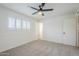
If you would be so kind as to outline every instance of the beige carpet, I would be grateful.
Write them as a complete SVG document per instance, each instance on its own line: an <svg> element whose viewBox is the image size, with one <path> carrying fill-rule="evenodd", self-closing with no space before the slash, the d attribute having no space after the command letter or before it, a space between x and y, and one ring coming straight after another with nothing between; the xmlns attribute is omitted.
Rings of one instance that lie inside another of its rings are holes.
<svg viewBox="0 0 79 59"><path fill-rule="evenodd" d="M31 42L21 46L8 50L4 52L1 52L4 54L0 54L0 55L4 55L15 56L78 56L79 54L79 49L75 47L65 45L51 42L42 40L38 40Z"/></svg>

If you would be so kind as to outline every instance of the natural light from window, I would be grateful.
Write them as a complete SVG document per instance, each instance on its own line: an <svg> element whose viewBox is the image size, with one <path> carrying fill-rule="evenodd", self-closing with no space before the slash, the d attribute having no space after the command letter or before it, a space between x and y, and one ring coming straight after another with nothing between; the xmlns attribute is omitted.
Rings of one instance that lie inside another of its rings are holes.
<svg viewBox="0 0 79 59"><path fill-rule="evenodd" d="M17 29L21 29L21 20L20 19L16 19L16 27Z"/></svg>
<svg viewBox="0 0 79 59"><path fill-rule="evenodd" d="M8 27L11 29L19 29L30 30L30 21L23 20L16 18L11 17L7 19L9 20Z"/></svg>
<svg viewBox="0 0 79 59"><path fill-rule="evenodd" d="M27 21L27 30L30 30L30 23L31 22Z"/></svg>
<svg viewBox="0 0 79 59"><path fill-rule="evenodd" d="M15 27L15 18L9 18L9 20L8 27L14 29Z"/></svg>
<svg viewBox="0 0 79 59"><path fill-rule="evenodd" d="M22 28L25 29L26 29L26 21L23 20L22 23Z"/></svg>

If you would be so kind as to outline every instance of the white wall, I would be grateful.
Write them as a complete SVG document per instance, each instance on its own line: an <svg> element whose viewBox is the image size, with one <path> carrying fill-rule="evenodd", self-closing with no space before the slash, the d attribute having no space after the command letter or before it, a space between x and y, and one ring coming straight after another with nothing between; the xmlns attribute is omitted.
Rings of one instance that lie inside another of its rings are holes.
<svg viewBox="0 0 79 59"><path fill-rule="evenodd" d="M3 7L0 7L0 52L8 49L13 48L26 43L31 41L36 40L36 27L35 29L36 25L35 23L36 23L34 19L20 14L10 10ZM21 30L14 29L16 30L10 30L8 27L8 17L19 17L23 19L24 20L32 22L31 23L31 29L29 30L25 30L27 31L20 29Z"/></svg>
<svg viewBox="0 0 79 59"><path fill-rule="evenodd" d="M44 26L43 24L43 39L46 40L59 43L70 45L75 46L76 44L76 20L74 15L66 15L66 16L52 17L48 18L44 18L42 22L43 22ZM65 32L65 33L64 34L64 32Z"/></svg>

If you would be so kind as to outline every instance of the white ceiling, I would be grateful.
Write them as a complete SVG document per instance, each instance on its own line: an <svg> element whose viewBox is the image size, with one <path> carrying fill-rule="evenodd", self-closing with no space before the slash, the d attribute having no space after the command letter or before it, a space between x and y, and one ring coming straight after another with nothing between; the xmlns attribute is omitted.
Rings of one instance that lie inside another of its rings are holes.
<svg viewBox="0 0 79 59"><path fill-rule="evenodd" d="M42 16L38 14L34 15L31 14L34 12L35 12L35 10L30 8L30 7L27 6L32 6L36 8L38 8L38 7L40 3L2 3L4 4L0 4L1 5L11 9L17 12L22 13L26 15L31 16L37 18L48 17L52 16L52 17L64 15L72 14L76 13L79 8L79 3L46 3L44 7L44 8L48 9L49 8L50 9L51 8L55 9L53 11L45 12L44 11L45 15L46 16Z"/></svg>

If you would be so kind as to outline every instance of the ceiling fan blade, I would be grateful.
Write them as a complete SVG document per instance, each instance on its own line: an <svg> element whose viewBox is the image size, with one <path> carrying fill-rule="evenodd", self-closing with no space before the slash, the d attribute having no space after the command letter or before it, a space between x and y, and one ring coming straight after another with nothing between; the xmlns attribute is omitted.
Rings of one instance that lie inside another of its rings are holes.
<svg viewBox="0 0 79 59"><path fill-rule="evenodd" d="M39 10L37 8L30 6L29 7L35 10Z"/></svg>
<svg viewBox="0 0 79 59"><path fill-rule="evenodd" d="M52 11L54 9L44 9L41 11Z"/></svg>
<svg viewBox="0 0 79 59"><path fill-rule="evenodd" d="M33 16L35 14L38 13L38 10L37 12L32 13Z"/></svg>

